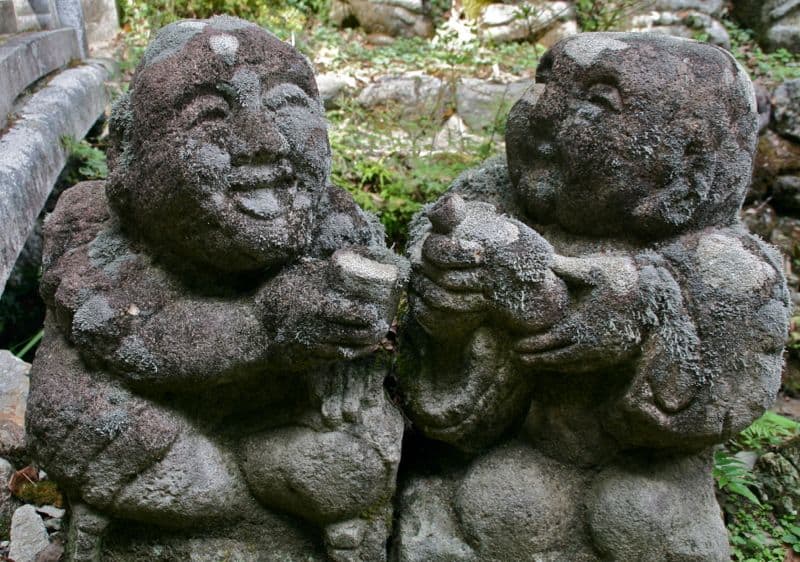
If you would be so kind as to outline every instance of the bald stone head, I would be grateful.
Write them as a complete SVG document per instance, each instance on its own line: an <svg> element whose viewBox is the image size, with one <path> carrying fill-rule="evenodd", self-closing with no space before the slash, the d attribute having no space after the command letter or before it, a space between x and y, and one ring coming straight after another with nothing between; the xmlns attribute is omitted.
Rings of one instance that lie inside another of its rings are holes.
<svg viewBox="0 0 800 562"><path fill-rule="evenodd" d="M114 108L111 121L110 174L107 190L110 202L125 229L157 252L186 262L227 272L255 271L284 263L305 250L315 221L315 207L324 189L330 166L330 153L325 118L310 64L297 50L256 25L223 15L209 20L184 20L162 28L148 47L132 80L130 90Z"/></svg>
<svg viewBox="0 0 800 562"><path fill-rule="evenodd" d="M757 135L757 115L753 87L744 69L725 51L712 45L660 35L628 33L595 33L578 35L561 41L543 56L537 70L537 84L511 110L507 126L508 165L518 198L533 222L556 223L573 233L600 236L633 236L643 239L655 239L709 226L728 224L734 221L749 184Z"/></svg>

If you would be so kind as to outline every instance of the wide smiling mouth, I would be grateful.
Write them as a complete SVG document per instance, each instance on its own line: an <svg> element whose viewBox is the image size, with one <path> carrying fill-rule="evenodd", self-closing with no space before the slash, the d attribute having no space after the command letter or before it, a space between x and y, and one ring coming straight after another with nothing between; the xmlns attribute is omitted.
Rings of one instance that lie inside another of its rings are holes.
<svg viewBox="0 0 800 562"><path fill-rule="evenodd" d="M285 160L266 164L250 164L235 166L228 175L229 187L234 191L253 191L268 188L287 187L293 183L295 178L294 170L289 162Z"/></svg>
<svg viewBox="0 0 800 562"><path fill-rule="evenodd" d="M285 192L296 184L295 173L290 163L286 159L275 162L239 165L234 167L228 175L229 184L236 206L243 212L257 219L274 219L285 214L286 210Z"/></svg>

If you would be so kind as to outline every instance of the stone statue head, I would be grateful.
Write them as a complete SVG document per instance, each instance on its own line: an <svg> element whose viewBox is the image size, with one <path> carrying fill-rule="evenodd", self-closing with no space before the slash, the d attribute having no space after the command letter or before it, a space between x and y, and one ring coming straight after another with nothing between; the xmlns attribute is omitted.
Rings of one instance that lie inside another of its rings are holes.
<svg viewBox="0 0 800 562"><path fill-rule="evenodd" d="M655 239L717 224L732 223L749 184L757 135L757 117L754 90L745 70L725 50L706 44L661 35L626 33L595 33L578 35L559 42L543 56L537 69L537 84L510 111L507 130L508 164L516 194L527 213L534 222L556 223L571 232L595 236L614 236L628 233L643 239Z"/></svg>
<svg viewBox="0 0 800 562"><path fill-rule="evenodd" d="M124 229L157 252L178 260L224 272L255 271L282 264L301 253L310 241L317 203L324 189L330 166L330 151L324 114L310 64L297 50L258 26L235 18L222 16L203 21L185 20L163 27L148 47L125 96L115 106L111 118L110 174L107 190L109 200Z"/></svg>

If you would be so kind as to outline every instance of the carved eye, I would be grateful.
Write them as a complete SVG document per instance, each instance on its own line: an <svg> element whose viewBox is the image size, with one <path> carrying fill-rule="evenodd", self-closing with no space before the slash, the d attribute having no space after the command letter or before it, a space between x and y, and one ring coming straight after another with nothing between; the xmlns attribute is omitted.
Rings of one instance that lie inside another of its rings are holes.
<svg viewBox="0 0 800 562"><path fill-rule="evenodd" d="M273 87L264 95L263 105L272 110L276 110L287 105L293 105L305 107L311 107L312 102L308 95L300 88L296 84L284 83Z"/></svg>
<svg viewBox="0 0 800 562"><path fill-rule="evenodd" d="M603 83L596 83L588 88L588 100L592 103L605 109L617 112L621 111L622 107L622 100L618 89L611 84Z"/></svg>
<svg viewBox="0 0 800 562"><path fill-rule="evenodd" d="M211 122L220 121L224 121L230 115L230 107L227 101L221 96L203 96L190 105L188 109L189 113L192 117L190 127L194 127L200 125Z"/></svg>

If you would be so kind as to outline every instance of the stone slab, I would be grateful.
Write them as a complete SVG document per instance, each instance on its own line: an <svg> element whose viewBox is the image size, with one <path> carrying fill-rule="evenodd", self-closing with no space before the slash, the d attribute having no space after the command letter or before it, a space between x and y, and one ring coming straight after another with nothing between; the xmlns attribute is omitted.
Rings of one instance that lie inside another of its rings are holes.
<svg viewBox="0 0 800 562"><path fill-rule="evenodd" d="M25 435L24 424L27 398L29 390L29 377L30 365L16 357L8 351L2 350L0 354L0 455L7 456L17 456L25 447Z"/></svg>
<svg viewBox="0 0 800 562"><path fill-rule="evenodd" d="M35 562L37 555L49 546L48 534L41 517L36 512L33 505L23 505L15 511L12 519L9 557L16 562Z"/></svg>
<svg viewBox="0 0 800 562"><path fill-rule="evenodd" d="M15 10L13 0L0 0L0 34L14 33L17 31Z"/></svg>
<svg viewBox="0 0 800 562"><path fill-rule="evenodd" d="M67 158L67 154L61 142L63 136L83 138L105 108L108 98L104 82L112 73L106 62L89 60L86 64L59 73L20 109L18 119L0 140L0 225L0 295L17 257L23 246Z"/></svg>
<svg viewBox="0 0 800 562"><path fill-rule="evenodd" d="M0 74L3 78L0 82L0 129L6 125L8 114L19 94L34 82L47 74L64 66L74 59L81 59L81 54L75 30L67 28L57 30L28 33L13 37L0 46Z"/></svg>
<svg viewBox="0 0 800 562"><path fill-rule="evenodd" d="M90 45L102 44L111 42L120 30L119 21L116 3L114 0L81 0L83 11L87 40Z"/></svg>
<svg viewBox="0 0 800 562"><path fill-rule="evenodd" d="M75 29L82 59L88 57L88 45L83 6L81 0L55 0L57 14L62 26Z"/></svg>
<svg viewBox="0 0 800 562"><path fill-rule="evenodd" d="M473 131L482 131L493 126L501 116L505 115L526 90L533 85L533 80L525 80L509 83L499 83L473 78L463 78L458 83L456 89L456 104L457 112L469 129Z"/></svg>

